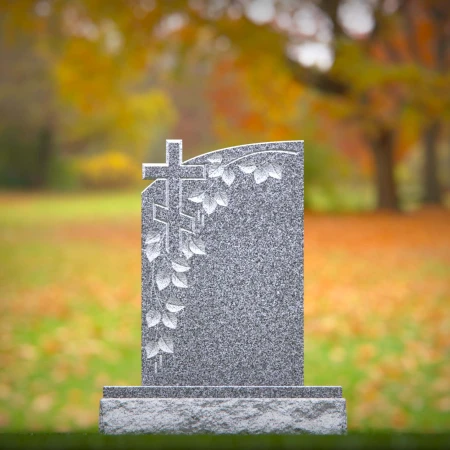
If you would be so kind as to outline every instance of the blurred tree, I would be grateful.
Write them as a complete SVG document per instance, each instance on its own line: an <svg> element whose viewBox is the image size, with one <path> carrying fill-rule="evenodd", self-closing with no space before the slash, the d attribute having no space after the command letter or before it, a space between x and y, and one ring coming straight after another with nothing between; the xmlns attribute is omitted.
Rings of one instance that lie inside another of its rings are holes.
<svg viewBox="0 0 450 450"><path fill-rule="evenodd" d="M183 68L200 62L212 70L220 57L226 54L254 74L264 73L249 83L264 92L270 88L270 73L275 66L287 65L294 80L321 93L314 101L325 114L340 121L356 123L373 156L379 208L398 209L398 203L394 175L394 162L419 136L419 129L423 129L423 138L427 144L426 186L432 198L438 190L434 167L435 144L438 128L432 124L448 114L449 105L448 48L448 0L410 1L382 0L375 1L349 0L209 0L171 1L131 0L119 2L79 0L72 2L51 2L47 0L24 0L19 8L11 2L0 7L8 13L8 23L40 35L56 26L58 30L60 54L75 52L76 57L64 60L63 70L70 74L64 81L76 100L92 108L92 99L98 98L97 106L124 81L143 71L150 71L153 75L164 72L179 73ZM426 56L413 51L407 44L416 41L427 42L427 53L435 49L438 64L430 65ZM252 129L266 129L261 122L261 112L254 112L240 125ZM271 60L266 67L261 63L259 71L254 69L264 57ZM434 25L430 31L427 17L431 14Z"/></svg>
<svg viewBox="0 0 450 450"><path fill-rule="evenodd" d="M201 153L208 151L213 148L217 141L213 126L217 119L214 113L212 104L208 96L207 83L204 78L202 67L199 63L190 65L183 75L182 84L176 80L168 80L164 82L177 110L179 119L176 123L171 131L173 138L183 138L183 150L184 158L187 159ZM166 136L162 136L160 145L161 147L161 156L165 159L164 152Z"/></svg>
<svg viewBox="0 0 450 450"><path fill-rule="evenodd" d="M19 185L36 188L47 187L54 178L55 160L74 156L118 149L129 154L138 165L161 131L173 123L177 113L169 97L150 80L146 79L145 62L138 54L130 53L135 61L122 64L120 35L114 22L106 19L98 29L78 16L79 11L67 2L23 1L0 3L0 29L4 38L0 41L0 55L2 62L0 73L0 110L5 118L0 130L10 129L2 140L3 151L12 155L1 160L10 167L1 167L6 185ZM35 156L27 158L13 156L18 148ZM20 135L20 129L28 135L26 139ZM34 167L21 167L32 162ZM14 129L19 135L12 138Z"/></svg>
<svg viewBox="0 0 450 450"><path fill-rule="evenodd" d="M450 106L448 68L449 56L448 47L443 43L449 41L450 3L444 0L389 2L363 2L335 0L319 2L322 10L333 24L334 36L333 44L334 61L327 72L312 71L292 62L291 66L299 80L316 87L319 91L343 98L332 106L340 116L357 120L374 156L378 195L378 206L397 209L398 205L394 176L394 159L396 153L401 155L422 134L425 145L425 201L439 202L439 191L436 167L436 146L440 121L448 119ZM372 27L370 32L358 33L345 22L345 8L366 6L371 11ZM397 6L394 15L388 11L393 6ZM430 17L435 17L433 26L430 22Z"/></svg>
<svg viewBox="0 0 450 450"><path fill-rule="evenodd" d="M426 145L425 186L427 194L425 198L436 198L439 191L435 167L436 122L448 117L449 105L449 79L444 70L438 70L448 59L448 50L443 42L448 40L449 18L449 2L442 0L399 2L387 1L365 2L356 0L298 1L199 1L191 2L182 12L186 26L182 27L180 47L192 44L192 40L186 40L184 30L209 24L215 32L217 40L226 36L241 59L247 61L248 70L258 73L258 61L268 54L272 55L272 64L268 64L261 70L268 76L264 83L255 83L266 97L272 86L270 82L274 66L273 61L285 54L295 80L326 95L323 100L316 99L321 111L343 120L356 122L373 155L379 208L398 209L398 202L394 174L394 161L403 155L420 136L421 128ZM436 64L429 66L427 57L408 49L408 42L415 39L425 43L423 32L437 49ZM260 135L264 135L266 122L261 121L262 112L252 110L251 120L242 123L244 127L258 129ZM430 15L439 18L431 32L427 23ZM415 21L409 20L414 3ZM312 52L324 54L321 62ZM238 116L233 114L229 116L235 123ZM177 14L178 4L172 14ZM316 57L318 67L313 66ZM176 32L170 35L176 39Z"/></svg>
<svg viewBox="0 0 450 450"><path fill-rule="evenodd" d="M221 141L231 145L237 145L242 134L248 139L256 141L264 141L288 140L299 133L299 122L301 115L305 116L306 110L302 110L300 102L304 90L292 77L286 66L278 61L277 56L269 53L264 53L250 60L246 58L224 58L217 62L212 71L208 86L209 97L213 106L216 130Z"/></svg>
<svg viewBox="0 0 450 450"><path fill-rule="evenodd" d="M407 120L400 128L400 135L404 137L408 135L422 141L424 156L423 179L424 203L440 204L441 200L441 191L437 167L437 150L441 130L450 117L450 79L448 75L450 56L448 42L450 42L450 3L444 0L432 0L426 1L412 0L398 2L396 14L383 24L384 29L379 31L379 43L372 46L371 55L394 69L392 80L397 85L396 92L391 91L402 109L399 116Z"/></svg>
<svg viewBox="0 0 450 450"><path fill-rule="evenodd" d="M26 39L22 39L13 46L7 46L2 42L0 46L0 58L2 62L0 69L0 112L2 119L0 126L2 160L0 164L1 179L0 184L8 186L42 188L47 186L50 172L55 159L54 130L54 106L55 102L51 82L51 76L44 60L30 49L30 42Z"/></svg>
<svg viewBox="0 0 450 450"><path fill-rule="evenodd" d="M442 0L433 0L426 2L421 2L414 0L409 2L403 1L402 5L404 24L407 34L410 52L415 62L440 75L437 79L438 83L432 83L424 87L435 92L427 92L426 96L418 94L415 100L418 107L422 109L424 116L423 134L424 156L424 204L440 204L442 200L441 189L438 177L437 162L438 153L437 149L441 130L443 126L449 119L448 90L446 95L445 90L448 86L448 74L450 67L450 2ZM443 98L444 102L438 101Z"/></svg>

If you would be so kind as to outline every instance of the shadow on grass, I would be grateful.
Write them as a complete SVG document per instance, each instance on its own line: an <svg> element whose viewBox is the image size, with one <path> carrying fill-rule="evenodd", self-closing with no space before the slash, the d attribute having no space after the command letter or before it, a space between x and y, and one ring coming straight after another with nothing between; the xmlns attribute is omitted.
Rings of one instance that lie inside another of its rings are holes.
<svg viewBox="0 0 450 450"><path fill-rule="evenodd" d="M450 448L450 434L414 434L386 432L382 433L350 433L344 436L281 435L191 435L187 436L177 435L135 435L105 436L93 433L68 433L64 434L50 433L44 433L0 434L0 448L5 449L140 449L148 448L155 449L244 449L313 449L317 448L330 449L431 449Z"/></svg>

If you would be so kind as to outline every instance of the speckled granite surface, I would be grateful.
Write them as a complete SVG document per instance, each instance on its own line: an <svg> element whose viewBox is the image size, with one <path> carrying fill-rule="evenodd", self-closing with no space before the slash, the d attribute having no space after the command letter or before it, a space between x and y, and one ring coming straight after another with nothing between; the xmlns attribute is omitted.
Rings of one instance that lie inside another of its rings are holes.
<svg viewBox="0 0 450 450"><path fill-rule="evenodd" d="M262 143L229 148L205 154L183 163L183 173L177 165L180 159L180 141L167 141L167 168L160 165L144 165L144 175L148 177L166 174L167 178L153 182L142 194L142 384L146 385L283 386L303 386L303 141ZM201 180L201 166L206 178Z"/></svg>
<svg viewBox="0 0 450 450"><path fill-rule="evenodd" d="M150 433L179 434L210 433L223 434L300 433L323 434L345 434L347 427L345 399L229 399L210 399L206 398L178 399L161 399L101 399L101 409L100 432L107 434L133 434Z"/></svg>
<svg viewBox="0 0 450 450"><path fill-rule="evenodd" d="M229 148L205 154L182 163L181 140L168 140L166 164L147 164L143 166L143 178L156 179L142 194L142 386L106 386L100 408L100 431L107 434L144 433L346 433L346 406L339 386L303 386L303 241L304 237L303 214L303 141L261 143Z"/></svg>
<svg viewBox="0 0 450 450"><path fill-rule="evenodd" d="M337 386L190 386L188 387L176 386L104 386L103 393L104 398L190 398L194 397L203 398L338 398L342 397L342 388Z"/></svg>

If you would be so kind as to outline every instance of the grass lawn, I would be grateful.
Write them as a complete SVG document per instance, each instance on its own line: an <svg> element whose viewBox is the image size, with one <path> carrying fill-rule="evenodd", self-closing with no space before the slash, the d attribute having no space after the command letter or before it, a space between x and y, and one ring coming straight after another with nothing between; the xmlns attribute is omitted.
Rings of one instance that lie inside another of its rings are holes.
<svg viewBox="0 0 450 450"><path fill-rule="evenodd" d="M142 436L103 436L98 434L84 433L48 434L44 433L22 434L0 434L0 447L11 449L46 449L50 450L71 449L123 449L127 448L138 449L218 449L253 449L257 450L266 449L298 449L302 448L315 449L409 449L447 449L450 445L450 434L446 433L430 435L405 433L389 433L353 433L343 436L280 435L248 436L239 435L229 436L225 435L217 436L212 435L178 436L150 435Z"/></svg>
<svg viewBox="0 0 450 450"><path fill-rule="evenodd" d="M103 385L140 385L140 199L138 193L119 194L51 195L0 194L0 253L2 260L0 275L0 359L0 430L4 432L23 431L93 431L97 429L98 407ZM450 432L450 211L431 209L404 214L327 215L307 213L305 223L305 366L307 385L342 385L348 404L349 430L356 431Z"/></svg>

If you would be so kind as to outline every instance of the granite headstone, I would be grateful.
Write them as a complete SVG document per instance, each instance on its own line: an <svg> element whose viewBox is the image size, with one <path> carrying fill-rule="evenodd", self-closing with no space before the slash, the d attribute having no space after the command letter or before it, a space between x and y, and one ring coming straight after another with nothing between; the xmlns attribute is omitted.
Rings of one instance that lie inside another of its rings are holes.
<svg viewBox="0 0 450 450"><path fill-rule="evenodd" d="M303 191L303 141L272 142L231 147L202 155L182 163L182 140L167 140L166 164L143 164L143 179L156 179L142 194L142 386L105 386L100 407L100 431L107 434L138 433L346 433L346 406L340 386L304 386L303 295Z"/></svg>

